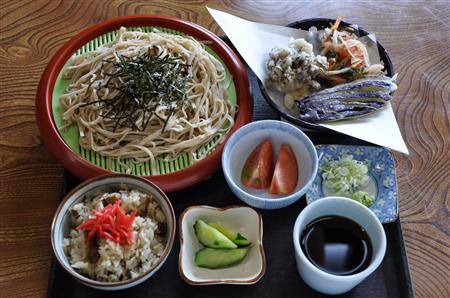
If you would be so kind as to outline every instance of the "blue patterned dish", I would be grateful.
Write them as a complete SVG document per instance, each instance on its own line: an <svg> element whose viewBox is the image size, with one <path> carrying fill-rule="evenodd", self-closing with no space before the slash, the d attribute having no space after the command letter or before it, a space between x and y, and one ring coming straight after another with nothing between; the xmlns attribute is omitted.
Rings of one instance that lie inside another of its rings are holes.
<svg viewBox="0 0 450 298"><path fill-rule="evenodd" d="M390 150L382 147L341 145L317 145L316 148L319 159L319 171L312 184L306 193L306 198L308 204L316 200L333 194L323 187L320 166L325 162L329 160L336 160L345 155L352 154L354 159L364 162L368 167L369 173L371 180L368 186L362 190L366 191L370 194L375 196L375 201L369 208L374 212L382 223L387 223L395 221L398 216L397 183L395 168L395 162Z"/></svg>

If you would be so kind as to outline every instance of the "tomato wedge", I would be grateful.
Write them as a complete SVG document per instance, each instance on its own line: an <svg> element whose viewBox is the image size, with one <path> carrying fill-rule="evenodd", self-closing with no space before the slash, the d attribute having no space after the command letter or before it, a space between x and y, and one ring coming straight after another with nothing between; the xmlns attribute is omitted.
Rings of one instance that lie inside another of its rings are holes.
<svg viewBox="0 0 450 298"><path fill-rule="evenodd" d="M298 172L297 161L294 153L290 145L286 144L282 144L280 149L274 172L270 186L269 193L274 194L287 194L293 192L297 184L298 176Z"/></svg>
<svg viewBox="0 0 450 298"><path fill-rule="evenodd" d="M241 176L241 181L244 186L258 189L268 188L271 182L272 175L274 170L273 145L271 140L266 139L257 146L251 153L247 159L244 165Z"/></svg>

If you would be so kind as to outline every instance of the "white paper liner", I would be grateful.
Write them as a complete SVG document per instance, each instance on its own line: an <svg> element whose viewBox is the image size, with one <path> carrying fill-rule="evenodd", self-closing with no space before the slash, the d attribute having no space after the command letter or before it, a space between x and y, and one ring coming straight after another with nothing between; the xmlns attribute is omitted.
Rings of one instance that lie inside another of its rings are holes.
<svg viewBox="0 0 450 298"><path fill-rule="evenodd" d="M209 8L207 9L225 33L243 58L259 79L264 83L267 75L266 69L266 65L269 53L274 46L279 45L286 48L291 38L303 38L310 42L314 36L308 31L286 27L252 22L245 20L224 12ZM390 102L386 107L378 112L362 118L323 124L319 125L341 133L404 153L409 154L408 149L402 137ZM376 42L375 34L370 35L361 39L368 45L369 60L373 63L379 63L380 59ZM283 103L283 95L268 88L266 88L267 93L276 103L281 110L288 112Z"/></svg>

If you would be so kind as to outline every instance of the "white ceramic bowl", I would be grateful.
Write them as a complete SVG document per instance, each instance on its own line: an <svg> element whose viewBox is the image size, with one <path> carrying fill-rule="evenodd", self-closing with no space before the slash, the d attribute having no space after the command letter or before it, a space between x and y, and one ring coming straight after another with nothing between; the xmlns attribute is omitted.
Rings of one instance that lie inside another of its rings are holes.
<svg viewBox="0 0 450 298"><path fill-rule="evenodd" d="M222 156L222 167L227 182L233 193L246 203L254 207L264 209L275 209L282 208L294 203L301 198L312 183L317 173L318 167L318 159L316 150L313 144L307 136L299 129L291 124L285 122L274 120L263 120L250 123L238 129L230 138L226 144ZM257 145L267 138L272 140L274 146L275 160L279 150L280 146L285 143L289 144L292 148L296 156L299 173L299 178L295 190L291 193L287 195L275 195L269 194L267 189L260 190L245 187L241 182L241 175L243 167L247 158Z"/></svg>
<svg viewBox="0 0 450 298"><path fill-rule="evenodd" d="M299 215L294 226L293 237L298 271L304 281L312 288L321 293L335 295L344 293L349 291L361 282L378 268L384 257L386 249L386 237L385 232L381 223L375 214L368 208L362 204L354 200L341 197L328 197L313 202L303 209ZM308 260L303 251L300 244L300 237L302 232L307 225L319 217L334 215L345 217L350 219L357 223L366 230L372 243L372 258L369 266L364 270L358 273L344 276L340 276L327 273L319 269Z"/></svg>
<svg viewBox="0 0 450 298"><path fill-rule="evenodd" d="M184 211L179 219L180 246L179 263L179 269L180 275L187 283L195 285L228 284L239 284L244 285L253 284L257 282L261 279L265 272L266 263L262 240L263 234L263 229L262 216L252 208L244 206L230 206L223 208L218 208L207 206L191 206ZM249 253L243 261L233 266L220 269L209 269L196 266L194 262L195 253L203 247L199 242L195 234L193 226L197 219L201 219L207 222L214 222L219 223L229 228L239 232L252 243Z"/></svg>
<svg viewBox="0 0 450 298"><path fill-rule="evenodd" d="M143 282L152 276L163 264L167 258L172 248L175 235L176 225L175 215L171 204L165 193L155 185L147 180L138 177L122 174L108 174L91 179L82 183L73 189L64 199L60 204L53 219L51 230L51 241L53 249L57 259L63 268L78 281L90 287L103 290L119 290L129 288ZM70 208L84 199L85 195L93 192L117 190L125 186L152 195L155 200L157 200L162 210L166 217L167 225L166 245L160 260L158 264L147 272L135 278L119 282L104 282L93 280L79 273L72 268L62 246L63 239L69 234L70 228L70 219L68 215Z"/></svg>

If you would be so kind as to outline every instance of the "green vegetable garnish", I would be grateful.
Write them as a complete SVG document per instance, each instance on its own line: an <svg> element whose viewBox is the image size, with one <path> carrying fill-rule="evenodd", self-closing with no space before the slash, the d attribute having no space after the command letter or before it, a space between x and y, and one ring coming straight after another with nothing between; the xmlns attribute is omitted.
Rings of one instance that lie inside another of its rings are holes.
<svg viewBox="0 0 450 298"><path fill-rule="evenodd" d="M358 201L366 206L370 206L372 205L374 201L374 197L369 195L367 192L362 191L358 191L354 193L353 193L351 197L353 199L357 201Z"/></svg>
<svg viewBox="0 0 450 298"><path fill-rule="evenodd" d="M358 201L367 206L373 205L374 197L363 191L358 190L359 187L367 185L369 181L368 168L363 162L355 160L352 155L344 155L338 160L332 160L324 163L321 167L323 182L326 188L330 189L337 195L351 198Z"/></svg>

